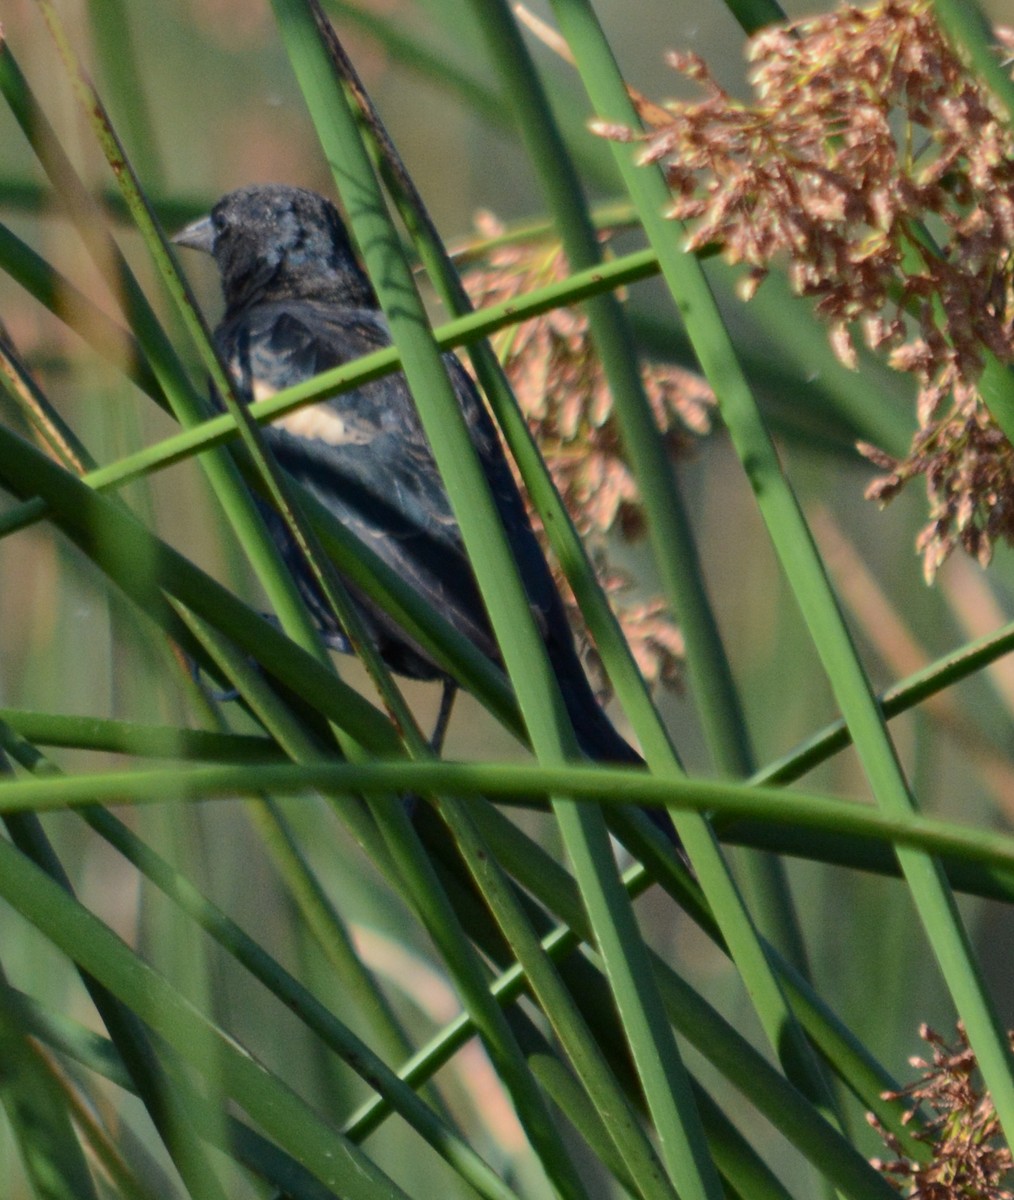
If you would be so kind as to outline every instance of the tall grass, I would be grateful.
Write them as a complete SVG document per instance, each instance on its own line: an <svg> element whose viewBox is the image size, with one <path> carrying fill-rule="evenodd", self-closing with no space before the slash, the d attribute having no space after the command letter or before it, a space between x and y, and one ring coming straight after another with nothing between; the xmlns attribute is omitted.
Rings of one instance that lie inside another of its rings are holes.
<svg viewBox="0 0 1014 1200"><path fill-rule="evenodd" d="M582 0L550 4L571 61L550 54L499 0L375 9L331 3L328 16L388 125L411 179L368 131L308 0L202 7L38 2L12 14L0 52L6 135L0 155L2 351L0 781L0 1177L7 1197L544 1197L892 1197L870 1111L914 1162L932 1156L897 1096L924 1021L946 1034L962 1019L1004 1130L1014 1125L1007 960L1014 842L1001 830L1010 798L1009 551L998 547L988 575L956 556L927 589L912 544L925 515L912 489L882 513L860 498L870 475L856 441L903 454L912 428L910 387L871 355L845 371L808 307L773 276L747 306L736 299L737 270L684 251L662 174L587 130L590 118L637 124L625 82L662 88L662 49L697 38L736 45L719 66L734 79L743 37L780 14L769 2L595 10ZM212 273L194 265L196 298L165 237L233 185L277 177L337 194L391 324L394 347L257 405L211 409L207 376L229 395L201 314L216 311ZM455 509L505 662L496 668L310 497L279 479L254 423L397 368L405 371ZM643 537L607 543L643 595L662 594L687 643L681 691L648 687L581 540L537 451L490 338L534 315L578 305L587 317L642 510ZM644 771L583 763L440 359L449 345L468 355L609 678L615 719L643 748ZM340 606L345 578L383 602L466 688L441 759L427 745L436 690L326 652L259 518L253 494L270 496L303 533ZM468 222L479 204L566 250L568 277L474 314L444 244L479 243ZM673 462L642 383L648 359L702 371L717 396L721 422L690 459ZM637 806L666 806L694 865L690 874ZM947 29L977 45L971 11L946 7ZM624 228L605 256L597 232L606 219ZM1002 425L1005 381L999 367L990 396Z"/></svg>

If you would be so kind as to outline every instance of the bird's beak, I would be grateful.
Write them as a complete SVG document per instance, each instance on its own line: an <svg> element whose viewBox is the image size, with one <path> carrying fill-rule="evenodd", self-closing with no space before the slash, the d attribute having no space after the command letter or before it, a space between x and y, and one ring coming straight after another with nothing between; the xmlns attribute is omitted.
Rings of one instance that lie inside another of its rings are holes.
<svg viewBox="0 0 1014 1200"><path fill-rule="evenodd" d="M203 251L210 254L214 252L215 232L210 216L205 216L189 224L173 236L171 240L174 244Z"/></svg>

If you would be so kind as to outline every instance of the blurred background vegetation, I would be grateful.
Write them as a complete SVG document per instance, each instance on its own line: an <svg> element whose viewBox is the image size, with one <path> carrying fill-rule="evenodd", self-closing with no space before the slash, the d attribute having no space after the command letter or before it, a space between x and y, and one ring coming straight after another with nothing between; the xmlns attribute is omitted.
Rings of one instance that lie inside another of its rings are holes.
<svg viewBox="0 0 1014 1200"><path fill-rule="evenodd" d="M714 260L707 270L878 690L1003 623L1014 596L1014 561L1002 546L987 572L956 555L927 588L913 541L926 519L924 497L912 487L883 513L862 498L875 471L853 448L860 439L903 453L914 428L911 384L867 357L855 376L838 365L809 309L773 277L747 306L734 297L735 272ZM220 194L251 181L283 180L333 194L332 182L267 0L93 0L59 7L166 230L204 212ZM473 235L476 210L489 209L508 224L542 218L540 194L471 13L464 0L379 0L326 6L447 242L456 245ZM44 523L0 540L0 707L183 725L193 720L193 696L161 647L88 562ZM779 567L738 461L719 424L676 469L759 765L774 760L837 716L834 700ZM366 1088L329 1060L297 1019L214 948L74 814L50 814L44 824L83 902L319 1110L332 1116L349 1112ZM954 1012L901 883L790 858L785 860L816 988L890 1072L905 1079L920 1021L950 1031ZM342 987L264 846L257 810L240 803L139 808L127 817L132 828L176 865L366 1037L370 1024L343 1003ZM286 819L354 942L416 1045L459 1009L430 941L321 801L283 801ZM1011 729L1014 670L1003 660L891 726L923 811L981 826L1005 826L1014 796ZM175 423L7 276L0 274L0 320L43 390L100 464L171 434ZM696 50L732 92L745 95L742 30L725 4L686 0L603 3L596 7L627 80L658 99L686 87L663 62L668 48ZM115 185L63 77L36 4L5 0L2 32L85 182L109 200L117 240L178 345L183 333L142 243L112 199ZM0 112L0 220L111 314L118 306L63 215L12 115ZM122 491L130 506L160 535L256 606L257 593L197 466L187 461ZM548 1196L490 1068L476 1049L443 1073L447 1099L472 1139L523 1195ZM651 944L744 1034L760 1044L756 1018L732 965L666 898L649 892L638 909ZM8 983L83 1024L98 1027L89 999L66 959L8 908L0 906L0 956ZM623 199L610 146L586 132L591 112L574 70L537 44L533 49L593 203ZM150 1196L181 1195L139 1105L118 1088L94 1086L103 1117ZM1006 906L966 897L963 910L1006 1027L1014 1024L1014 928ZM810 1167L693 1051L688 1060L794 1195L809 1195ZM670 299L658 280L631 286L628 307L644 359L696 365ZM369 1153L413 1196L470 1194L408 1134L390 1125L368 1143ZM460 702L446 748L450 758L502 759L524 754L476 701ZM661 690L657 703L690 772L712 774L691 690ZM868 800L868 786L852 751L844 751L805 777L807 790ZM12 1200L33 1195L8 1126L0 1119L0 1190ZM612 547L646 596L660 590L646 543ZM119 766L122 756L66 746L50 753L65 772ZM221 304L211 263L185 264L205 312L214 320ZM225 1190L234 1197L274 1194L236 1170ZM434 689L410 685L406 692L426 715L435 709ZM589 1195L620 1194L589 1164ZM518 818L555 848L548 822ZM8 399L0 399L4 423L25 428ZM831 6L788 2L789 17ZM856 1132L864 1154L879 1152L874 1135ZM616 243L620 250L640 245L634 232ZM983 8L1003 20L1000 0ZM103 1182L101 1195L129 1194Z"/></svg>

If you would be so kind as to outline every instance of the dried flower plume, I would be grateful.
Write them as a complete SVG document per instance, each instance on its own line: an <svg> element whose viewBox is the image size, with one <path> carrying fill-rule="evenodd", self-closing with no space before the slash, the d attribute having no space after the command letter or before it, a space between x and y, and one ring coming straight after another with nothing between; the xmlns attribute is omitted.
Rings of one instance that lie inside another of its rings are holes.
<svg viewBox="0 0 1014 1200"><path fill-rule="evenodd" d="M642 514L634 478L624 459L607 379L590 341L587 318L577 309L559 309L522 323L497 336L497 348L525 416L576 527L584 535L601 537L616 528L628 538L642 531ZM558 243L524 243L498 246L482 265L463 277L474 303L480 306L499 304L566 277L567 261ZM663 602L629 603L622 598L630 580L600 562L600 580L615 604L630 645L646 678L652 682L674 682L683 648L681 635L666 615ZM678 367L651 365L644 370L645 389L661 432L672 454L686 453L696 435L708 433L713 394L700 377ZM504 229L490 214L481 214L476 223L483 237L498 238Z"/></svg>
<svg viewBox="0 0 1014 1200"><path fill-rule="evenodd" d="M885 1094L885 1100L909 1099L929 1114L929 1118L913 1136L933 1147L930 1162L916 1162L905 1156L898 1140L871 1115L869 1119L895 1157L891 1160L875 1160L873 1166L892 1177L910 1200L1014 1200L1014 1194L1007 1185L1011 1182L1012 1157L1001 1130L991 1098L979 1079L976 1059L968 1043L964 1027L959 1022L957 1044L949 1047L940 1035L924 1025L919 1033L932 1049L932 1062L915 1056L910 1063L923 1074L921 1079L898 1092Z"/></svg>
<svg viewBox="0 0 1014 1200"><path fill-rule="evenodd" d="M674 195L671 216L689 223L688 247L717 243L730 261L749 267L742 291L751 296L776 260L784 261L794 290L814 299L839 359L854 367L856 334L919 382L918 431L904 460L863 446L862 450L887 473L869 489L870 497L885 503L916 475L927 481L931 520L918 541L928 579L957 544L985 564L998 537L1014 542L1014 450L987 413L978 388L986 351L1005 364L1014 360L1014 139L989 96L948 44L925 0L884 0L866 9L846 5L828 15L764 30L748 43L753 104L740 104L720 88L701 59L691 54L671 54L672 66L704 88L703 100L641 107L648 134L600 124L597 131L615 139L644 141L643 162L662 163Z"/></svg>

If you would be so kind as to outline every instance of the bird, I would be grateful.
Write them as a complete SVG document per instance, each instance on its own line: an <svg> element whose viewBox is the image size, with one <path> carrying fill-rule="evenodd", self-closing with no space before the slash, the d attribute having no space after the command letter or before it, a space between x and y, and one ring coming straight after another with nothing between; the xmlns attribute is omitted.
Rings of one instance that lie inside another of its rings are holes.
<svg viewBox="0 0 1014 1200"><path fill-rule="evenodd" d="M211 254L219 272L226 309L214 331L215 345L244 402L260 399L391 344L390 330L335 204L311 190L283 184L253 184L225 194L209 212L174 235L174 243ZM280 467L309 491L493 662L502 667L502 658L451 505L403 372L396 372L282 417L264 428L264 436ZM471 378L453 352L442 357L496 506L581 751L592 761L641 765L642 757L617 730L598 701L581 664L565 609L492 420ZM349 586L366 630L387 666L398 675L445 684L445 698L454 697L454 683L440 664L363 591ZM279 515L262 504L269 528L321 633L331 647L347 653L352 649Z"/></svg>

